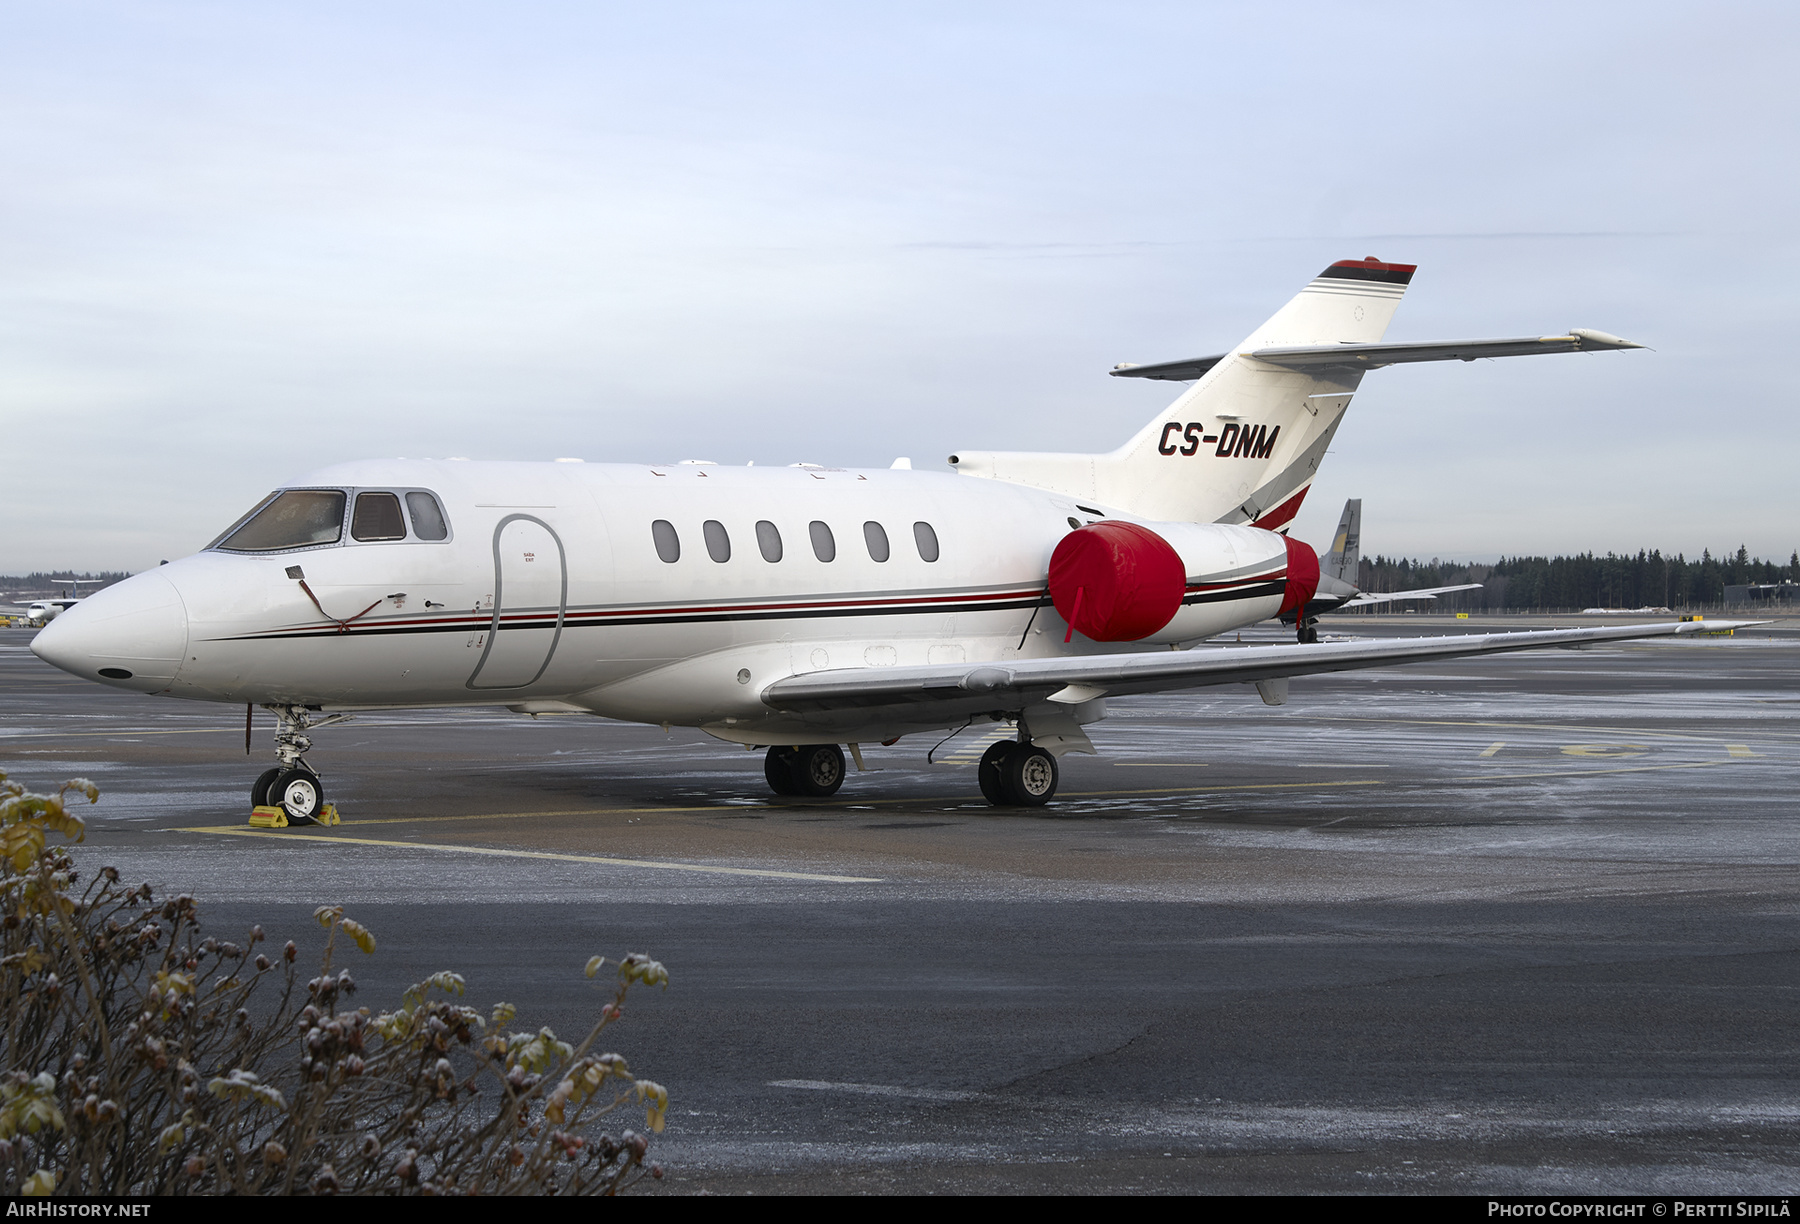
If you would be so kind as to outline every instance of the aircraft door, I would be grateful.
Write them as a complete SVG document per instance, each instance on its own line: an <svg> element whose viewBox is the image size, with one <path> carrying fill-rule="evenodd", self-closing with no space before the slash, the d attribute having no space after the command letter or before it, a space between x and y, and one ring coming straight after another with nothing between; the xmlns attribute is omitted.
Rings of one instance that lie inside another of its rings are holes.
<svg viewBox="0 0 1800 1224"><path fill-rule="evenodd" d="M495 577L493 614L483 651L466 685L479 690L521 688L534 683L546 671L559 641L565 615L568 584L566 556L559 536L547 523L530 515L512 514L499 521L493 539Z"/></svg>

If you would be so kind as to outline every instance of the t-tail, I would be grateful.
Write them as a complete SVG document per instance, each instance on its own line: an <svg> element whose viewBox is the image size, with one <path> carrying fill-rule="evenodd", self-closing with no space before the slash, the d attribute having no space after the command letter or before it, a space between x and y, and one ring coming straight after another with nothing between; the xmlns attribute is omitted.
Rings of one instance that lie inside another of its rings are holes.
<svg viewBox="0 0 1800 1224"><path fill-rule="evenodd" d="M1349 499L1346 503L1329 552L1321 560L1322 575L1353 585L1358 583L1360 562L1359 545L1361 509L1361 499Z"/></svg>
<svg viewBox="0 0 1800 1224"><path fill-rule="evenodd" d="M1396 363L1641 347L1602 332L1578 329L1563 335L1490 340L1383 343L1383 337L1415 270L1415 265L1387 263L1373 258L1333 263L1237 347L1225 354L1152 364L1117 366L1112 375L1194 383L1120 448L1107 454L958 451L949 462L960 473L1038 487L1152 520L1244 524L1285 532L1298 512L1353 395L1366 371Z"/></svg>

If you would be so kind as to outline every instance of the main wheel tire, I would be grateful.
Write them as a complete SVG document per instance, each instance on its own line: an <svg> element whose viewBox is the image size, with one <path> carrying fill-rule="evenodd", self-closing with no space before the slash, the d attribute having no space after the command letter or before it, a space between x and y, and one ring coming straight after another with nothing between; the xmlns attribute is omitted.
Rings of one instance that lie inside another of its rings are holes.
<svg viewBox="0 0 1800 1224"><path fill-rule="evenodd" d="M1001 771L1003 782L1013 804L1030 807L1043 806L1053 797L1058 785L1058 769L1056 758L1043 748L1027 744L1015 744L1005 758Z"/></svg>
<svg viewBox="0 0 1800 1224"><path fill-rule="evenodd" d="M799 793L795 783L795 750L789 746L775 746L768 749L765 759L765 780L776 795L791 796Z"/></svg>
<svg viewBox="0 0 1800 1224"><path fill-rule="evenodd" d="M275 783L282 773L281 768L269 768L257 778L252 787L252 807L269 806L271 802L271 791Z"/></svg>
<svg viewBox="0 0 1800 1224"><path fill-rule="evenodd" d="M804 745L795 754L792 771L797 794L812 797L827 797L837 792L844 780L846 771L844 752L836 744Z"/></svg>
<svg viewBox="0 0 1800 1224"><path fill-rule="evenodd" d="M1015 802L1006 790L1004 761L1009 752L1019 745L1014 741L1002 740L991 745L984 753L978 765L978 782L982 793L989 803L996 806L1012 806Z"/></svg>
<svg viewBox="0 0 1800 1224"><path fill-rule="evenodd" d="M324 806L322 783L316 774L306 769L296 768L281 773L270 790L271 802L282 807L291 823L306 824L315 823Z"/></svg>

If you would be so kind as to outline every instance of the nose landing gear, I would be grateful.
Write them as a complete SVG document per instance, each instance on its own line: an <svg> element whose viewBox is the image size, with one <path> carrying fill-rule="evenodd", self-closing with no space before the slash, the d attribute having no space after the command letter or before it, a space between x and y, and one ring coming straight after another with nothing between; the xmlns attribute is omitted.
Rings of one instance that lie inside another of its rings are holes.
<svg viewBox="0 0 1800 1224"><path fill-rule="evenodd" d="M305 707L289 705L267 705L279 722L275 738L278 765L260 775L252 786L252 806L281 806L291 823L314 824L325 807L321 778L303 757L313 747L306 730L346 720L351 715L335 714L313 720Z"/></svg>

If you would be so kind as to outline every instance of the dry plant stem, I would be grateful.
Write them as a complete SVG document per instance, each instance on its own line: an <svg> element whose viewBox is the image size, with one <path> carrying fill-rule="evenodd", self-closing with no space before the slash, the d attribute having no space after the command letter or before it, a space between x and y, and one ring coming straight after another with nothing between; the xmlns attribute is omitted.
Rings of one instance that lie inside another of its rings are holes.
<svg viewBox="0 0 1800 1224"><path fill-rule="evenodd" d="M296 1145L294 1150L299 1153L309 1150L317 1135L317 1094L308 1093L308 1081L304 1078L295 1092L297 1100L307 1100L311 1108L306 1108L300 1116L302 1142ZM323 953L319 981L328 979L339 926L334 920L328 930L326 945ZM294 1183L301 1167L298 1161L289 1161L282 1189L284 1195L292 1195ZM335 994L330 1001L328 1015L335 1016ZM328 1070L327 1079L332 1074Z"/></svg>
<svg viewBox="0 0 1800 1224"><path fill-rule="evenodd" d="M110 1097L116 1087L116 1067L109 1028L100 996L85 959L81 953L71 924L51 881L47 859L40 858L37 867L40 881L51 896L50 908L55 916L58 926L93 1010L93 1019L108 1072L108 1088Z"/></svg>

